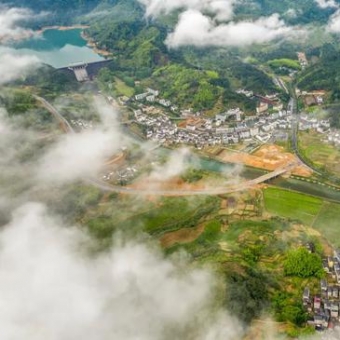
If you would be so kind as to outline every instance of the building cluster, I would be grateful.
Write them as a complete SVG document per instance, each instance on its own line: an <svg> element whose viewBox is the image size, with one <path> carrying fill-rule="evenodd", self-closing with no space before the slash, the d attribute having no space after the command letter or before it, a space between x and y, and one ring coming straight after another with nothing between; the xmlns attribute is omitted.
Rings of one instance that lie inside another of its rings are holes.
<svg viewBox="0 0 340 340"><path fill-rule="evenodd" d="M308 323L313 326L318 330L332 329L336 326L340 326L340 250L335 250L334 255L323 259L323 267L327 275L327 279L322 279L320 282L320 287L318 293L313 295L309 287L305 287L302 298L304 306L310 316Z"/></svg>
<svg viewBox="0 0 340 340"><path fill-rule="evenodd" d="M241 119L226 121L227 115L216 115L215 118L205 118L195 117L187 118L184 124L179 125L177 132L175 129L171 130L171 134L162 133L158 133L158 135L169 137L158 141L160 142L192 144L200 148L208 145L225 144L234 144L242 142L250 142L255 140L262 143L267 141L274 136L280 136L286 138L287 134L278 133L281 130L286 130L291 128L291 115L284 110L265 116L255 116L242 120ZM152 126L147 133L147 138L154 138L156 137ZM158 126L156 131L164 131L162 125ZM165 131L168 131L168 126L164 125Z"/></svg>
<svg viewBox="0 0 340 340"><path fill-rule="evenodd" d="M124 167L116 170L105 173L101 176L104 181L124 182L125 182L129 181L136 177L137 169L134 165L134 167Z"/></svg>
<svg viewBox="0 0 340 340"><path fill-rule="evenodd" d="M308 66L308 61L306 57L306 54L302 52L297 52L297 55L301 68L304 69Z"/></svg>
<svg viewBox="0 0 340 340"><path fill-rule="evenodd" d="M267 113L270 110L275 112L279 111L283 109L283 105L282 101L278 98L277 94L272 94L274 95L269 95L265 96L257 95L253 96L258 100L258 104L256 109L256 113L259 114Z"/></svg>
<svg viewBox="0 0 340 340"><path fill-rule="evenodd" d="M326 93L324 90L317 90L308 92L306 91L301 91L297 89L296 92L297 95L302 98L305 105L308 106L322 105L324 101L324 97Z"/></svg>
<svg viewBox="0 0 340 340"><path fill-rule="evenodd" d="M84 120L80 119L71 119L70 121L71 125L72 125L80 130L92 129L93 128L93 124L92 121L88 122Z"/></svg>
<svg viewBox="0 0 340 340"><path fill-rule="evenodd" d="M236 144L242 142L250 143L251 142L262 143L288 140L288 132L292 127L293 118L291 108L284 110L282 102L277 94L263 96L244 89L237 89L237 93L257 101L256 111L253 116L245 116L241 109L236 107L220 113L211 118L202 118L200 112L196 112L192 109L180 109L169 101L159 97L160 91L149 88L144 92L136 95L132 98L124 98L124 103L134 102L138 108L134 110L135 121L144 127L146 138L165 145L178 144L194 145L200 150L206 146ZM301 115L298 129L303 130L313 129L320 133L329 133L327 141L336 145L340 145L340 134L336 132L332 133L329 120L325 119L321 120L307 115ZM315 91L311 93L298 91L298 96L313 96L317 105L323 102L324 91ZM165 109L180 114L178 125L166 115ZM305 62L302 54L299 58L301 64Z"/></svg>
<svg viewBox="0 0 340 340"><path fill-rule="evenodd" d="M329 132L330 127L330 123L329 119L320 119L306 115L307 114L302 114L301 116L300 114L299 125L299 130L303 131L306 130L313 129L318 132L320 133L324 133Z"/></svg>
<svg viewBox="0 0 340 340"><path fill-rule="evenodd" d="M338 129L331 128L330 125L330 120L328 119L320 119L303 114L303 115L300 116L299 125L299 130L304 131L313 129L314 130L319 133L324 135L323 142L328 143L337 147L340 147L340 133Z"/></svg>
<svg viewBox="0 0 340 340"><path fill-rule="evenodd" d="M329 129L331 130L327 131L327 137L326 142L328 142L330 144L334 145L338 147L340 147L340 135L339 130L335 129Z"/></svg>
<svg viewBox="0 0 340 340"><path fill-rule="evenodd" d="M156 140L163 143L167 140L169 140L176 134L178 129L176 124L172 123L168 117L164 114L160 113L156 114L153 112L158 112L156 108L146 106L142 106L139 110L134 110L134 115L137 122L145 126L146 126L146 137L149 139Z"/></svg>
<svg viewBox="0 0 340 340"><path fill-rule="evenodd" d="M174 107L172 107L172 105L171 101L168 100L163 98L159 98L159 91L151 88L147 88L146 92L135 95L134 98L136 101L140 101L144 100L149 103L155 103L155 102L166 108L172 108L174 111Z"/></svg>
<svg viewBox="0 0 340 340"><path fill-rule="evenodd" d="M253 92L242 89L237 90L237 93L256 99L259 103L255 115L250 117L246 117L240 108L233 108L218 114L211 118L203 118L200 113L190 109L179 110L178 106L173 104L169 101L159 98L159 91L149 88L145 92L134 96L133 100L138 103L138 109L134 110L134 117L137 122L145 127L145 133L147 138L166 145L175 144L180 144L193 145L200 149L205 146L221 144L235 144L243 141L248 142L254 141L262 143L269 141L271 138L278 139L288 139L288 134L284 131L291 128L291 112L283 110L283 105L277 94L265 96L254 95ZM163 112L164 108L180 113L180 119L184 120L177 125Z"/></svg>

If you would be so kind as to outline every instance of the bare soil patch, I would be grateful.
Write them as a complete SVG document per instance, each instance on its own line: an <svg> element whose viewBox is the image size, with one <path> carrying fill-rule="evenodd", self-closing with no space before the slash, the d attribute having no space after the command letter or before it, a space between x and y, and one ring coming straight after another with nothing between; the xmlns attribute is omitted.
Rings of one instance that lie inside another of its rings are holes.
<svg viewBox="0 0 340 340"><path fill-rule="evenodd" d="M194 241L204 230L204 225L202 224L198 226L193 228L184 228L176 231L170 232L164 235L160 238L160 242L162 246L162 247L167 248L177 243L186 243Z"/></svg>
<svg viewBox="0 0 340 340"><path fill-rule="evenodd" d="M221 161L226 162L241 164L257 168L266 169L264 170L272 171L280 167L282 167L297 160L296 156L293 154L285 151L283 147L276 145L262 145L257 151L252 154L249 154L241 152L234 152L230 150L223 150L217 155L217 159ZM299 165L293 169L292 173L299 176L303 176L307 177L311 176L312 172L308 168L303 165Z"/></svg>

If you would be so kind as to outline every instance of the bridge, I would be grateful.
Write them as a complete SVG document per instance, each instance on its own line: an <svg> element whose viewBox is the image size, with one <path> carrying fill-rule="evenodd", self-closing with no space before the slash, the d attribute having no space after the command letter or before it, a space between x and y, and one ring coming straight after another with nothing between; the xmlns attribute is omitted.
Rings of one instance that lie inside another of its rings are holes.
<svg viewBox="0 0 340 340"><path fill-rule="evenodd" d="M220 195L233 193L248 190L259 184L266 182L283 174L292 171L297 166L301 164L298 160L290 163L271 172L254 179L235 184L228 185L223 187L214 188L192 189L186 189L182 190L178 189L159 189L137 188L129 186L121 186L111 185L95 178L90 178L84 179L86 183L93 185L102 190L108 192L112 192L124 194L163 196L189 196Z"/></svg>
<svg viewBox="0 0 340 340"><path fill-rule="evenodd" d="M95 186L104 191L126 194L143 195L166 196L186 196L209 195L219 195L232 193L247 190L257 185L268 181L293 170L297 166L302 164L300 160L296 160L275 170L254 179L235 184L232 184L216 188L188 189L181 190L179 189L158 189L138 188L126 186L111 185L96 178L85 178L84 181L89 184ZM41 105L47 109L60 123L63 129L67 133L75 133L75 131L65 118L47 101L43 98L34 94L34 98L41 103ZM159 145L155 146L159 148Z"/></svg>

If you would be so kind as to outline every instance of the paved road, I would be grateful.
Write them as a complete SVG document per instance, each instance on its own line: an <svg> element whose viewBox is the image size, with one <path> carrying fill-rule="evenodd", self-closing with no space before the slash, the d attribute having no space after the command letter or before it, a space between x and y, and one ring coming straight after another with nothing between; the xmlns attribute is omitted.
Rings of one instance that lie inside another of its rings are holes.
<svg viewBox="0 0 340 340"><path fill-rule="evenodd" d="M288 94L289 94L289 92L285 84L281 78L279 77L274 77L274 83L275 83Z"/></svg>
<svg viewBox="0 0 340 340"><path fill-rule="evenodd" d="M258 184L265 182L271 179L279 176L294 169L294 168L300 164L299 160L294 162L290 163L283 167L277 169L272 172L266 174L254 179L247 181L242 182L234 185L230 185L223 187L215 188L195 189L187 190L165 189L140 189L127 186L116 186L106 183L94 178L87 178L85 182L94 185L98 188L105 191L112 192L128 194L145 195L168 196L186 196L209 195L218 195L227 194L235 192L243 191L251 188Z"/></svg>
<svg viewBox="0 0 340 340"><path fill-rule="evenodd" d="M175 190L166 189L168 190L160 189L141 189L125 186L119 186L111 185L96 178L85 178L84 181L89 184L93 185L102 190L111 192L140 195L176 196L212 195L219 195L246 190L256 185L269 180L291 170L299 164L295 161L270 173L263 175L255 179L233 185L229 185L225 187L200 189L194 190ZM46 100L44 98L34 95L34 98L40 102L56 119L60 121L66 133L76 133L69 123L60 113L57 109Z"/></svg>
<svg viewBox="0 0 340 340"><path fill-rule="evenodd" d="M66 133L75 133L75 131L68 121L61 115L55 107L51 105L48 101L41 97L36 95L33 95L33 96L37 101L41 103L41 105L47 109L61 124Z"/></svg>

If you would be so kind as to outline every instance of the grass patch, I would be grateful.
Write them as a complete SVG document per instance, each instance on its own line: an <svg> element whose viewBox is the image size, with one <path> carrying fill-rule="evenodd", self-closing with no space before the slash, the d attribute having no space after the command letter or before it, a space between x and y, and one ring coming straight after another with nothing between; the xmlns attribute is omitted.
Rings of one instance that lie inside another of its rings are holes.
<svg viewBox="0 0 340 340"><path fill-rule="evenodd" d="M305 157L315 164L323 167L328 171L335 173L340 173L340 152L333 146L326 143L321 140L322 136L312 131L307 132L299 132L299 147Z"/></svg>
<svg viewBox="0 0 340 340"><path fill-rule="evenodd" d="M268 65L274 68L274 69L282 67L284 67L296 70L300 70L301 68L301 67L298 61L286 58L281 58L283 59L275 59L268 61Z"/></svg>
<svg viewBox="0 0 340 340"><path fill-rule="evenodd" d="M88 229L92 235L99 239L110 239L115 231L122 230L133 234L143 230L152 235L159 237L165 233L178 230L184 228L196 227L201 219L218 210L220 203L219 198L213 197L201 197L190 200L180 197L165 197L155 203L150 202L134 207L134 201L119 199L115 209L110 209L106 207L98 215L89 217L86 222ZM216 224L212 224L208 229L210 237L213 238L218 232L220 225Z"/></svg>
<svg viewBox="0 0 340 340"><path fill-rule="evenodd" d="M265 209L271 214L291 219L298 220L307 225L311 225L316 216L319 212L321 208L323 202L321 199L303 194L290 191L278 188L268 188L264 190L264 199Z"/></svg>
<svg viewBox="0 0 340 340"><path fill-rule="evenodd" d="M340 230L339 226L340 216L340 205L336 203L324 202L320 212L315 221L312 227L321 232L321 233L332 245L336 247L340 247Z"/></svg>
<svg viewBox="0 0 340 340"><path fill-rule="evenodd" d="M220 203L218 198L214 197L201 197L193 201L188 200L185 198L178 197L162 198L158 206L154 208L135 216L131 219L125 220L119 227L124 228L127 224L132 226L138 224L142 225L144 230L150 234L159 236L167 232L178 230L182 228L186 228L195 227L201 218L209 214L218 209Z"/></svg>
<svg viewBox="0 0 340 340"><path fill-rule="evenodd" d="M120 95L124 95L128 97L129 97L133 96L135 91L134 90L132 87L130 87L124 82L120 79L116 77L115 78L115 83L114 85L117 92L119 92Z"/></svg>

